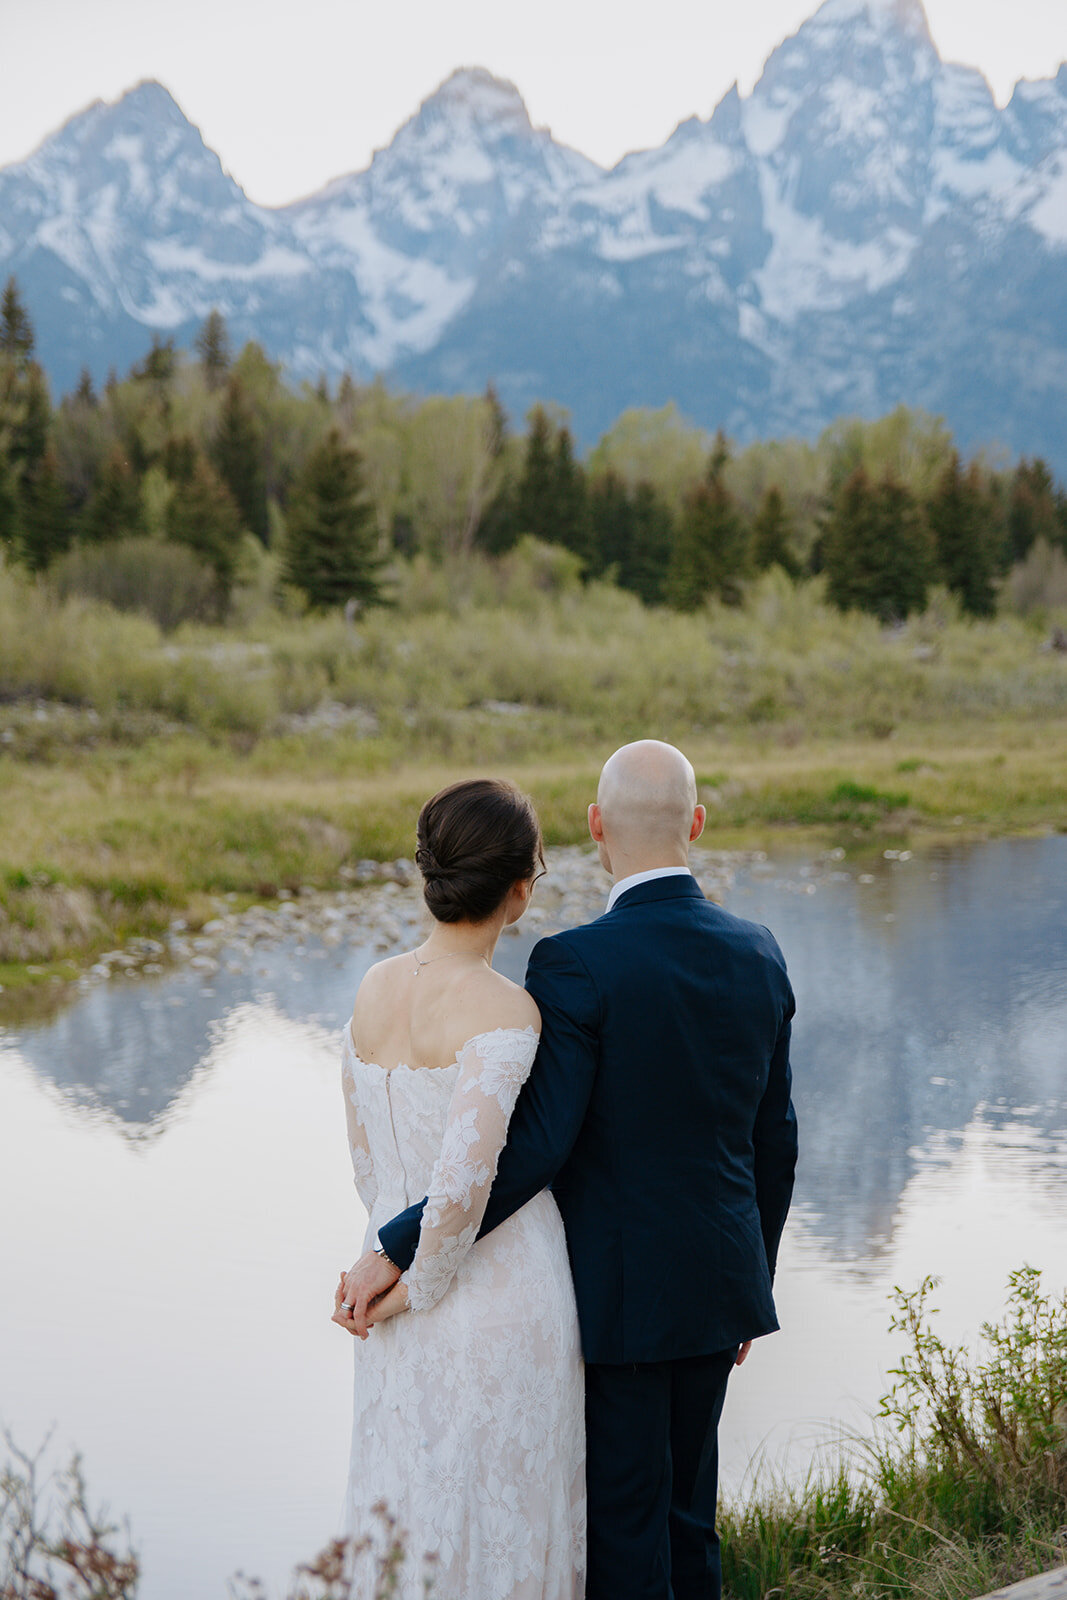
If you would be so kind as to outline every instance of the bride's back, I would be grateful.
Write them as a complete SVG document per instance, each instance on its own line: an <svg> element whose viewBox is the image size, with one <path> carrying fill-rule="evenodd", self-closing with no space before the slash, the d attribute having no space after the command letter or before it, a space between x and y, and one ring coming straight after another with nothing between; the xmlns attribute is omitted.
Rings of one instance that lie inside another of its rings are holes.
<svg viewBox="0 0 1067 1600"><path fill-rule="evenodd" d="M474 1035L500 1028L539 1027L537 1008L524 990L491 968L484 960L459 952L420 963L414 952L406 952L376 964L364 977L356 998L351 1025L352 1043L360 1059L388 1071L400 1065L417 1070L451 1067L461 1049Z"/></svg>

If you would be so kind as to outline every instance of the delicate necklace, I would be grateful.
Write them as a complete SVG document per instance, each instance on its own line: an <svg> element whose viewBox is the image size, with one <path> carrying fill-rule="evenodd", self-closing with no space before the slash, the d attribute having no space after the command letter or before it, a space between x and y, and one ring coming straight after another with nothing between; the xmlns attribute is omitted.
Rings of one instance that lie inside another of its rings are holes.
<svg viewBox="0 0 1067 1600"><path fill-rule="evenodd" d="M417 977L424 967L442 959L452 956L459 956L469 954L465 951L459 950L455 951L445 952L441 955L421 961L416 950L412 952L416 965L414 976ZM484 956L478 957L488 966L489 964Z"/></svg>

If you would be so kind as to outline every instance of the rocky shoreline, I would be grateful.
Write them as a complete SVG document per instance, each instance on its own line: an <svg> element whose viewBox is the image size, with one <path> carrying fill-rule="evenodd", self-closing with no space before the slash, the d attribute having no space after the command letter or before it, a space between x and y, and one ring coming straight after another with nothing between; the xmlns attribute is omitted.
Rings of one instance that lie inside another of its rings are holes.
<svg viewBox="0 0 1067 1600"><path fill-rule="evenodd" d="M105 953L71 985L77 993L111 981L152 977L185 965L209 978L221 970L238 971L255 966L256 951L288 941L316 940L328 947L355 944L381 952L416 944L425 936L429 920L422 898L420 877L413 861L401 859L391 862L363 861L345 871L347 887L337 890L319 890L309 886L279 895L277 901L237 909L226 896L215 900L216 915L194 930L184 918L175 918L161 939L133 938L122 948ZM550 847L546 852L547 875L538 882L533 902L521 925L524 931L542 936L591 919L602 913L610 884L592 847ZM693 852L692 867L707 897L718 902L729 889L739 869L767 861L765 852L720 852L700 850ZM519 932L519 924L504 934Z"/></svg>

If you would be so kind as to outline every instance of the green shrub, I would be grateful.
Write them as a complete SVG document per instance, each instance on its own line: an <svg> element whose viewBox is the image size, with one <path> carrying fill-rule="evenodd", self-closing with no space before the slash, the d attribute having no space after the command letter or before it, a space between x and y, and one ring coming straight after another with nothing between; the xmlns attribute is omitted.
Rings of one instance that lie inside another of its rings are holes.
<svg viewBox="0 0 1067 1600"><path fill-rule="evenodd" d="M81 543L52 564L50 579L59 598L82 597L102 601L123 612L140 612L150 617L166 632L187 621L210 622L217 616L219 602L218 585L214 572L189 549L179 544L141 537L96 544Z"/></svg>

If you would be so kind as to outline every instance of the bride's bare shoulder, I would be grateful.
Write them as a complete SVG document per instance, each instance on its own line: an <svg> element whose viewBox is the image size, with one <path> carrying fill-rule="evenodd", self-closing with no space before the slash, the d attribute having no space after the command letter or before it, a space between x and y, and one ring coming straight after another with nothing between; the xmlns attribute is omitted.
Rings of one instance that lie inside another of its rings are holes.
<svg viewBox="0 0 1067 1600"><path fill-rule="evenodd" d="M403 976L406 962L410 967L411 957L402 954L386 958L372 965L363 976L358 987L352 1012L357 1018L361 1011L377 1005L388 998Z"/></svg>
<svg viewBox="0 0 1067 1600"><path fill-rule="evenodd" d="M468 975L456 997L456 1005L452 1021L456 1032L465 1040L478 1033L504 1029L532 1029L539 1034L541 1025L540 1014L535 1002L525 989L491 968Z"/></svg>

